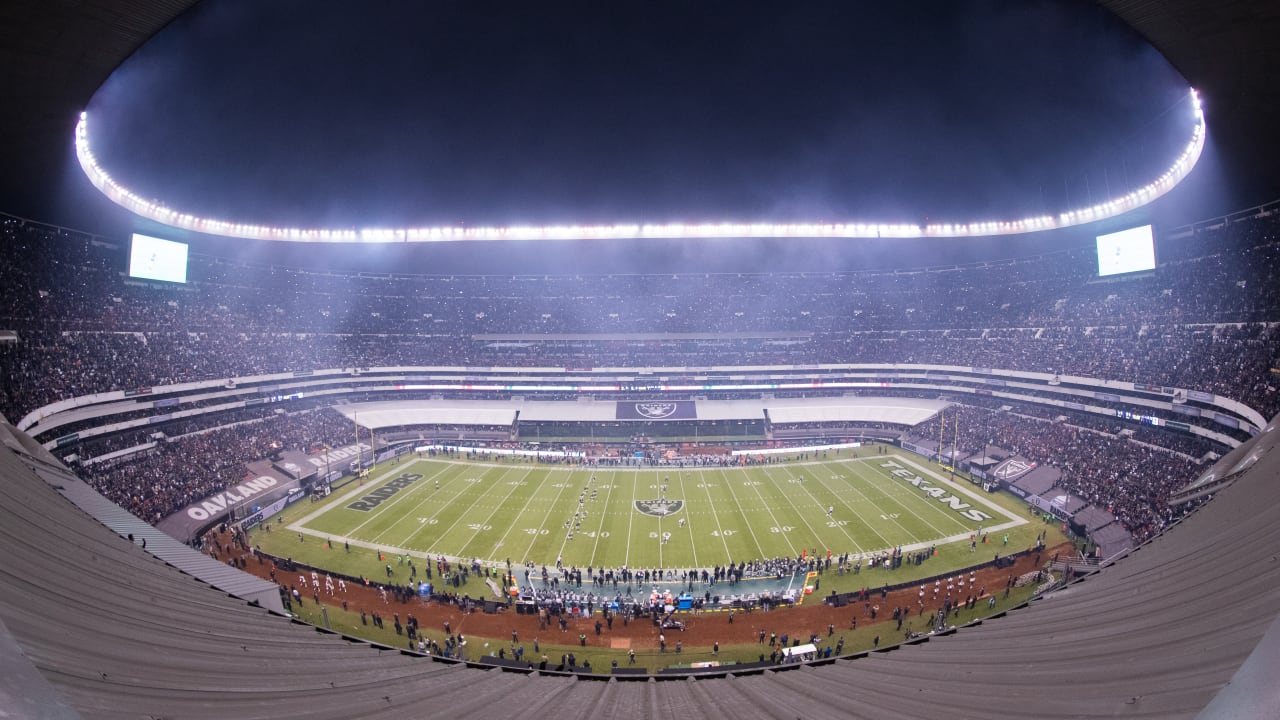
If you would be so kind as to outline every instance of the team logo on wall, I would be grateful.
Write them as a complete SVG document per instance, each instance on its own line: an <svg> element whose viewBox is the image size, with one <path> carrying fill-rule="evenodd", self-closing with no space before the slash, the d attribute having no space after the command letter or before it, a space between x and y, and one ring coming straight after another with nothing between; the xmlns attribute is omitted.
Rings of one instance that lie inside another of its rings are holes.
<svg viewBox="0 0 1280 720"><path fill-rule="evenodd" d="M657 517L664 517L680 511L683 506L683 500L669 500L664 498L656 500L636 500L634 504L638 511L645 514Z"/></svg>
<svg viewBox="0 0 1280 720"><path fill-rule="evenodd" d="M675 413L678 407L677 403L671 402L639 402L634 404L636 412L642 416L651 419L660 419L669 417Z"/></svg>
<svg viewBox="0 0 1280 720"><path fill-rule="evenodd" d="M616 419L623 420L657 421L676 420L692 420L697 418L695 402L686 400L648 400L646 401L618 401L615 406Z"/></svg>
<svg viewBox="0 0 1280 720"><path fill-rule="evenodd" d="M1006 461L994 469L993 474L997 479L1004 481L1011 481L1025 474L1036 467L1036 463L1030 462L1020 459L1014 458Z"/></svg>

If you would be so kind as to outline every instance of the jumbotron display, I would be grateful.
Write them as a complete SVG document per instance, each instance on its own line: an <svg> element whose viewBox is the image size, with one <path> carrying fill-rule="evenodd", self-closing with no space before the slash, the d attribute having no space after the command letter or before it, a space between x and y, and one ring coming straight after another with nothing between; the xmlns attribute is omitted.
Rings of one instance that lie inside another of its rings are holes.
<svg viewBox="0 0 1280 720"><path fill-rule="evenodd" d="M187 283L187 271L188 246L183 243L134 233L131 240L129 262L129 276L133 278L178 283Z"/></svg>
<svg viewBox="0 0 1280 720"><path fill-rule="evenodd" d="M119 183L98 163L89 144L89 113L82 112L75 131L75 148L81 167L92 183L112 201L137 215L174 227L219 236L278 241L361 243L472 241L497 240L541 240L743 238L855 238L980 237L1028 233L1070 227L1114 217L1146 205L1170 191L1196 166L1206 140L1206 128L1201 104L1195 89L1189 90L1193 117L1192 135L1182 151L1163 174L1139 188L1118 197L1091 206L1060 213L1005 221L987 220L950 223L910 224L852 220L845 222L782 223L734 222L714 223L566 225L549 226L374 228L355 229L285 228L196 216L144 198Z"/></svg>
<svg viewBox="0 0 1280 720"><path fill-rule="evenodd" d="M1096 240L1098 259L1098 273L1100 277L1154 270L1156 263L1153 230L1150 224L1121 231L1098 236Z"/></svg>

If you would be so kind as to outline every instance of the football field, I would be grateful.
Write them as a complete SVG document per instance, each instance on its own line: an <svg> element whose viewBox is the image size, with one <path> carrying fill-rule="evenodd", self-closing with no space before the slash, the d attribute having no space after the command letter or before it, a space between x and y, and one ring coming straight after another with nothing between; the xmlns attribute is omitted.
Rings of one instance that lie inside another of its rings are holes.
<svg viewBox="0 0 1280 720"><path fill-rule="evenodd" d="M362 486L345 486L288 527L295 531L331 541L394 553L499 563L553 565L557 560L581 567L704 568L749 560L819 553L864 555L898 547L914 550L948 542L965 542L981 527L990 533L1025 522L984 498L984 493L968 483L950 481L933 464L898 455L733 468L574 468L532 464L406 459L396 465L380 467Z"/></svg>

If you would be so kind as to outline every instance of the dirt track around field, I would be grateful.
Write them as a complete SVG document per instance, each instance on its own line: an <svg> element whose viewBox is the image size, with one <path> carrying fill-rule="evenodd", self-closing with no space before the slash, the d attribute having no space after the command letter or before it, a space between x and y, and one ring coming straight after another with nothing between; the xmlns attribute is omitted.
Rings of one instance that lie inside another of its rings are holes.
<svg viewBox="0 0 1280 720"><path fill-rule="evenodd" d="M648 617L625 624L618 616L597 635L594 622L602 619L599 613L589 618L570 618L564 633L555 622L540 630L538 615L522 615L506 608L492 615L477 611L465 614L458 606L415 598L404 604L389 596L385 601L376 587L348 583L345 591L326 592L322 573L318 599L324 604L339 608L345 599L349 610L380 613L390 628L394 612L404 619L412 613L425 631L442 631L447 622L452 632L509 643L513 630L525 644L535 638L549 644L578 644L581 633L587 635L586 646L601 649L635 649L637 653L658 651L661 631ZM665 631L669 651L678 639L687 649L709 647L715 642L723 645L757 643L763 631L766 643L771 632L807 641L812 634L824 639L830 634L873 625L885 625L885 643L898 632L892 615L895 607L909 608L904 628L922 629L919 585L882 594L875 588L866 603L860 601L837 609L811 594L801 606L767 611L758 610L729 612L679 613L679 618L686 623L685 631ZM1009 578L1035 571L1057 552L1071 553L1069 542L1040 554L1020 556L1012 568L985 568L975 572L975 584L985 591L982 602L992 595L1002 597ZM246 571L269 580L272 565L230 545L230 536L221 536L224 551L215 556L221 561L244 558ZM935 599L932 583L925 587L923 611L936 614L946 593L944 581ZM299 572L276 569L276 581L286 589L297 584ZM459 594L486 595L488 588L478 580L462 588ZM297 587L305 605L316 601L314 589ZM956 592L954 599L961 601L974 592L966 585L966 592ZM873 621L868 606L879 608Z"/></svg>

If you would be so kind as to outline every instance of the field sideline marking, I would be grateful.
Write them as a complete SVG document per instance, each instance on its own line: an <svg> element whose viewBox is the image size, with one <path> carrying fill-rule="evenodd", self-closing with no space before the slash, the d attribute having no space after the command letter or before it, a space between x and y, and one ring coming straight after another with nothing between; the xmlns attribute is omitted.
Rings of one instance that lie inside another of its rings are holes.
<svg viewBox="0 0 1280 720"><path fill-rule="evenodd" d="M874 465L874 469L878 470L885 477L891 480L891 487L900 489L906 493L894 491L887 492L882 490L883 495L902 505L898 497L919 497L918 493L913 492L915 488L904 487L893 474L891 470L881 465ZM954 523L963 528L972 528L975 520L971 520L947 511L947 507L935 502L925 503L925 507L929 507L936 514L950 523ZM913 511L910 512L934 530L939 534L945 534L917 512ZM996 520L996 516L992 516L992 520ZM984 524L980 521L976 522L980 525ZM929 514L926 509L924 514Z"/></svg>
<svg viewBox="0 0 1280 720"><path fill-rule="evenodd" d="M930 469L917 464L909 458L899 456L899 460L905 465L933 478L940 483L958 493L966 496L989 509L999 513L1007 518L1020 520L1019 524L1026 524L1027 520L1020 518L1016 518L1003 508L988 501L985 497L957 482L950 480Z"/></svg>
<svg viewBox="0 0 1280 720"><path fill-rule="evenodd" d="M972 491L926 468L920 466L909 459L899 456L898 459L906 465L934 479L941 484L959 492L980 503L988 509L993 509L1009 520L1007 522L984 528L987 532L996 532L1028 524L1030 521L1024 518L1016 517L1001 507L994 505ZM964 540L968 540L973 533L950 536L944 541L949 542Z"/></svg>

